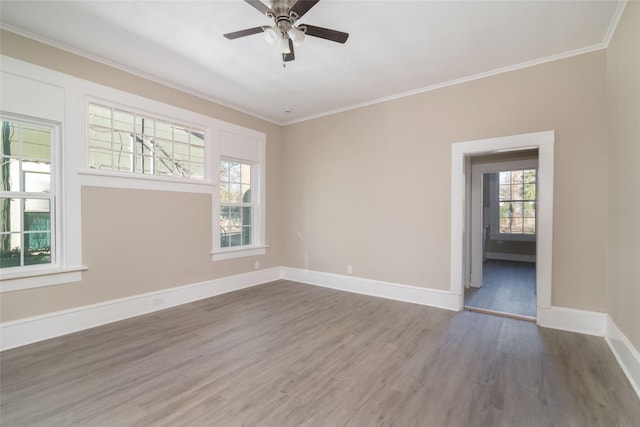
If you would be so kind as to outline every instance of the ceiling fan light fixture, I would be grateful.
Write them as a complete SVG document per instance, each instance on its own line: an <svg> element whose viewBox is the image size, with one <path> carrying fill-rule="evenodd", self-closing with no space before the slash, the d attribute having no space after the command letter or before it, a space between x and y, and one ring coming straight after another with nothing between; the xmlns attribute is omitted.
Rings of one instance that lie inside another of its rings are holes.
<svg viewBox="0 0 640 427"><path fill-rule="evenodd" d="M291 51L289 45L289 40L285 33L283 33L279 40L277 48L278 52L282 54L287 54L291 53Z"/></svg>
<svg viewBox="0 0 640 427"><path fill-rule="evenodd" d="M272 45L276 45L276 44L280 38L281 40L279 28L278 30L277 27L267 27L264 31L264 35L265 39L268 43Z"/></svg>
<svg viewBox="0 0 640 427"><path fill-rule="evenodd" d="M292 41L294 46L296 47L300 47L304 41L305 35L304 31L292 26L288 31L288 34Z"/></svg>

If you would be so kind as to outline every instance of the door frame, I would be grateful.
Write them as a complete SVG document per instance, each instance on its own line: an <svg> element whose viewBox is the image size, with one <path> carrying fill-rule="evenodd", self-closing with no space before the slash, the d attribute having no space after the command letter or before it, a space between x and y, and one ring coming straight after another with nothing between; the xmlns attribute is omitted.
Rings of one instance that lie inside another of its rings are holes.
<svg viewBox="0 0 640 427"><path fill-rule="evenodd" d="M457 297L459 311L464 309L464 294L465 282L470 279L470 196L470 160L471 156L527 149L538 149L537 212L537 247L536 251L537 313L540 319L540 309L551 308L552 274L553 199L555 130L548 131L452 143L452 169L451 183L452 187L451 210L451 263L450 267L451 293Z"/></svg>

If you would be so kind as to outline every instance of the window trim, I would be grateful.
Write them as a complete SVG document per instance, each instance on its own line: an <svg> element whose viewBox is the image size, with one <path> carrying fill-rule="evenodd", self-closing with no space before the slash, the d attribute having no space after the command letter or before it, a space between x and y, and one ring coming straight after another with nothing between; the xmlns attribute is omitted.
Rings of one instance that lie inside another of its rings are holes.
<svg viewBox="0 0 640 427"><path fill-rule="evenodd" d="M220 160L233 160L252 164L252 203L254 207L253 217L254 223L252 241L252 245L236 246L225 248L220 247L220 220L221 205L218 189L212 200L212 249L210 253L213 262L245 257L264 255L268 246L265 239L266 217L265 197L266 193L266 134L232 125L228 125L223 128L217 136L219 144L216 144L214 156L216 168L215 183L219 189L220 171Z"/></svg>
<svg viewBox="0 0 640 427"><path fill-rule="evenodd" d="M500 219L499 212L499 187L500 185L499 178L492 183L490 190L491 206L496 208L489 211L491 230L489 236L491 240L521 241L530 242L534 242L536 241L538 222L537 196L538 192L538 173L537 160L534 166L526 167L516 166L512 166L508 164L503 168L495 172L484 172L489 173L498 174L502 172L515 171L532 170L536 170L536 197L535 201L536 205L535 221L536 225L536 232L532 234L525 234L503 233L493 230L499 230L499 223Z"/></svg>

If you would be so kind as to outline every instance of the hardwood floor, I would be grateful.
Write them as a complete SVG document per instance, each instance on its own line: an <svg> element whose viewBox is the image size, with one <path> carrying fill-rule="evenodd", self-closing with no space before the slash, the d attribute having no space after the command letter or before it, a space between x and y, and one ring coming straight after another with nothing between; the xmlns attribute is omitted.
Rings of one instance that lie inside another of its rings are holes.
<svg viewBox="0 0 640 427"><path fill-rule="evenodd" d="M364 426L637 426L640 419L640 402L602 338L541 328L528 322L468 312L459 313L284 281L279 281L0 353L1 426Z"/></svg>
<svg viewBox="0 0 640 427"><path fill-rule="evenodd" d="M487 260L483 265L483 282L481 288L469 288L465 290L465 306L532 317L536 318L536 268L535 263L497 260Z"/></svg>

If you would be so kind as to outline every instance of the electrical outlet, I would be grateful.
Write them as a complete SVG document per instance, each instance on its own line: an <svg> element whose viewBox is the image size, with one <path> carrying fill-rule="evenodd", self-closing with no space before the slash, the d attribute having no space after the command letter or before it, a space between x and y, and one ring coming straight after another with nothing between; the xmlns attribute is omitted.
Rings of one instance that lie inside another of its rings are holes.
<svg viewBox="0 0 640 427"><path fill-rule="evenodd" d="M352 267L353 266L349 265L347 267L347 274L352 274Z"/></svg>

